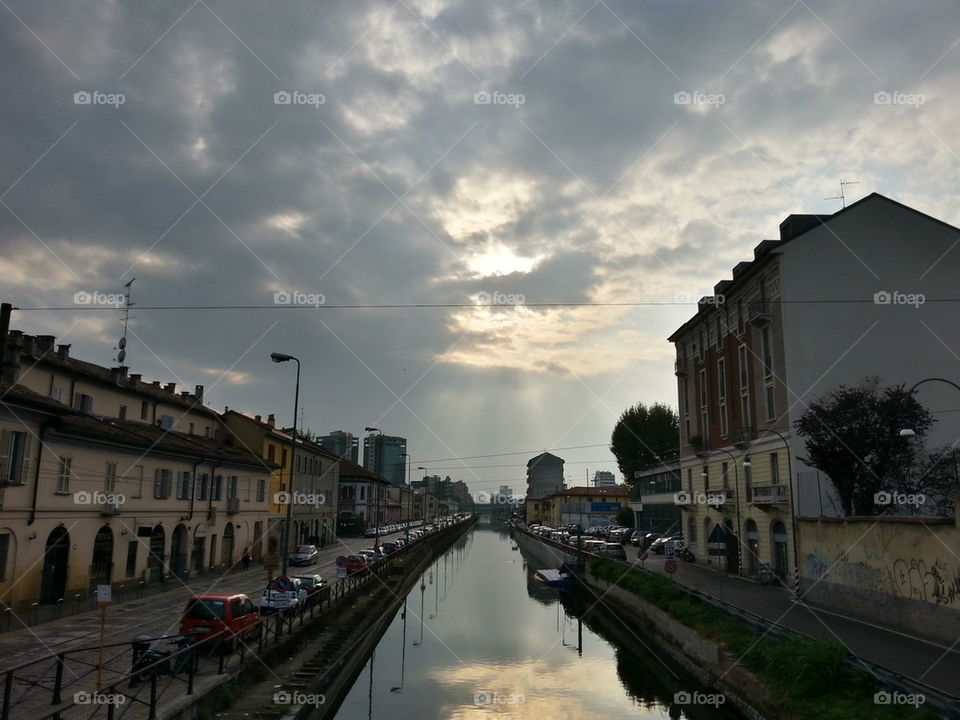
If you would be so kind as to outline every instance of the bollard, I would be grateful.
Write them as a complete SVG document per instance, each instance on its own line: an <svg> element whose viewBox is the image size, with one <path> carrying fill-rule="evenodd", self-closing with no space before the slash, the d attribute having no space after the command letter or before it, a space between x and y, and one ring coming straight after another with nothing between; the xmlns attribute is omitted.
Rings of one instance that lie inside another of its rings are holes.
<svg viewBox="0 0 960 720"><path fill-rule="evenodd" d="M143 657L149 649L152 639L149 635L140 635L135 637L131 643L132 653L131 675L129 687L136 687L140 679L140 675L138 666Z"/></svg>
<svg viewBox="0 0 960 720"><path fill-rule="evenodd" d="M62 702L61 695L62 684L65 661L65 653L62 652L57 655L57 661L56 670L53 693L51 704L57 705Z"/></svg>
<svg viewBox="0 0 960 720"><path fill-rule="evenodd" d="M107 705L107 720L114 720L116 706L115 702L108 702ZM116 693L115 686L111 686L108 690L109 694L112 696L111 700L116 698Z"/></svg>
<svg viewBox="0 0 960 720"><path fill-rule="evenodd" d="M144 590L144 586L145 582L144 580L139 581L138 595L138 599L142 599Z"/></svg>
<svg viewBox="0 0 960 720"><path fill-rule="evenodd" d="M35 602L31 604L28 620L32 617L33 619L33 624L37 624L39 621L39 602Z"/></svg>
<svg viewBox="0 0 960 720"><path fill-rule="evenodd" d="M118 594L119 602L123 602L124 596L124 592L125 588L124 584L120 584L118 590Z"/></svg>
<svg viewBox="0 0 960 720"><path fill-rule="evenodd" d="M156 720L157 716L157 680L158 674L154 672L155 673L151 673L150 684L150 695L149 720Z"/></svg>
<svg viewBox="0 0 960 720"><path fill-rule="evenodd" d="M55 602L54 615L57 620L62 617L63 608L64 602L64 598L60 598Z"/></svg>

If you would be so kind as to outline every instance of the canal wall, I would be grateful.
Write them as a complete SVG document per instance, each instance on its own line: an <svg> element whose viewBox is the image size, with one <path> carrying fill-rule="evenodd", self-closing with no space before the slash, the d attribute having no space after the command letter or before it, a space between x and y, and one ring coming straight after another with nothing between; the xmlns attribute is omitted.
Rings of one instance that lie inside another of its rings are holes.
<svg viewBox="0 0 960 720"><path fill-rule="evenodd" d="M766 687L754 674L737 664L718 643L699 634L654 605L631 592L594 576L585 566L576 577L592 596L634 620L657 647L705 687L718 688L741 713L752 720L763 720L767 717L760 707L767 695ZM577 562L576 552L561 545L514 528L514 536L519 546L545 568L556 568L565 563L572 566Z"/></svg>

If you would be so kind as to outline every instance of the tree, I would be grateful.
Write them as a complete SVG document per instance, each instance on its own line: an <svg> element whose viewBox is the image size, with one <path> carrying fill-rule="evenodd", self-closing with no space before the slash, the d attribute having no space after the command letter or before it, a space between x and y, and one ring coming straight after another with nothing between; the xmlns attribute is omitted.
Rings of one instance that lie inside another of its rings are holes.
<svg viewBox="0 0 960 720"><path fill-rule="evenodd" d="M659 465L663 459L677 454L679 445L679 417L671 407L657 402L648 407L641 402L622 413L612 433L610 450L616 458L620 469L628 483L634 483L634 472Z"/></svg>
<svg viewBox="0 0 960 720"><path fill-rule="evenodd" d="M903 386L881 387L879 379L872 377L853 387L842 386L811 403L794 425L798 434L805 439L807 457L799 458L805 463L827 474L835 487L844 515L873 515L889 511L890 507L877 503L876 494L882 492L903 492L912 487L910 478L922 464L922 440L933 421L932 415ZM914 430L915 437L901 437L899 431L906 428Z"/></svg>
<svg viewBox="0 0 960 720"><path fill-rule="evenodd" d="M634 513L628 506L620 509L617 515L617 523L622 527L634 528Z"/></svg>

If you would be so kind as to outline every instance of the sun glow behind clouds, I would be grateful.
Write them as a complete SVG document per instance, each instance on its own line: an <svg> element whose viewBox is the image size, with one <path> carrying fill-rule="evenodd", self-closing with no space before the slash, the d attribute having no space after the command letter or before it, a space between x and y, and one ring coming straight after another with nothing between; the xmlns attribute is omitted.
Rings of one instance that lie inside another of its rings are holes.
<svg viewBox="0 0 960 720"><path fill-rule="evenodd" d="M481 277L487 277L497 275L505 275L516 272L527 273L531 271L542 257L526 257L519 255L510 248L501 244L497 243L489 245L484 252L474 255L467 260L467 265L470 272Z"/></svg>

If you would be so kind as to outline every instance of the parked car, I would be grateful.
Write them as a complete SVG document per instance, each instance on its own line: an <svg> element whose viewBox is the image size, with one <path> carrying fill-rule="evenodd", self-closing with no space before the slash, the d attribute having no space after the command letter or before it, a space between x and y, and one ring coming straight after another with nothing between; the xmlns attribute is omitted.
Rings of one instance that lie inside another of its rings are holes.
<svg viewBox="0 0 960 720"><path fill-rule="evenodd" d="M375 537L378 533L378 529L375 527L368 527L364 533L364 537Z"/></svg>
<svg viewBox="0 0 960 720"><path fill-rule="evenodd" d="M369 564L377 561L382 558L381 553L377 550L373 548L369 548L361 550L356 553L362 555L367 558Z"/></svg>
<svg viewBox="0 0 960 720"><path fill-rule="evenodd" d="M259 611L263 616L278 612L289 614L296 612L305 596L301 596L302 583L298 578L281 576L271 580L262 592L259 604Z"/></svg>
<svg viewBox="0 0 960 720"><path fill-rule="evenodd" d="M384 555L388 555L396 552L399 548L398 544L394 541L388 541L381 544L381 550Z"/></svg>
<svg viewBox="0 0 960 720"><path fill-rule="evenodd" d="M325 594L329 592L329 586L326 580L320 575L302 575L292 578L299 581L302 588L306 590L307 596L305 606L309 607L316 604L322 600Z"/></svg>
<svg viewBox="0 0 960 720"><path fill-rule="evenodd" d="M607 542L604 546L604 554L611 559L620 560L625 560L627 559L625 550L619 542Z"/></svg>
<svg viewBox="0 0 960 720"><path fill-rule="evenodd" d="M639 545L645 533L639 530L635 530L628 535L628 539L629 543L635 545Z"/></svg>
<svg viewBox="0 0 960 720"><path fill-rule="evenodd" d="M289 557L289 565L304 566L316 563L319 555L318 548L314 545L300 545Z"/></svg>
<svg viewBox="0 0 960 720"><path fill-rule="evenodd" d="M352 574L364 571L368 568L369 563L366 557L361 554L347 555L344 560L344 567L348 573Z"/></svg>
<svg viewBox="0 0 960 720"><path fill-rule="evenodd" d="M256 607L247 595L236 593L203 593L191 597L187 603L180 624L180 635L192 634L200 640L207 639L219 633L225 648L232 649L237 641L252 640L259 635L262 625L262 618Z"/></svg>
<svg viewBox="0 0 960 720"><path fill-rule="evenodd" d="M664 554L667 544L672 543L678 548L683 547L683 540L682 536L666 536L658 539L653 542L650 547L651 551L657 554Z"/></svg>
<svg viewBox="0 0 960 720"><path fill-rule="evenodd" d="M590 539L588 540L584 540L583 547L583 551L595 554L602 554L605 547L605 542L598 539Z"/></svg>

